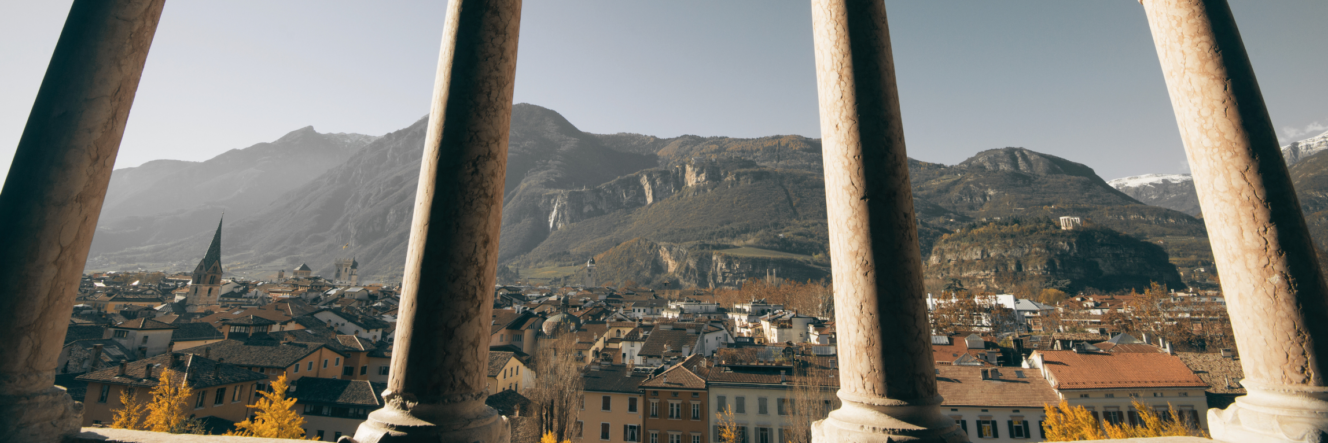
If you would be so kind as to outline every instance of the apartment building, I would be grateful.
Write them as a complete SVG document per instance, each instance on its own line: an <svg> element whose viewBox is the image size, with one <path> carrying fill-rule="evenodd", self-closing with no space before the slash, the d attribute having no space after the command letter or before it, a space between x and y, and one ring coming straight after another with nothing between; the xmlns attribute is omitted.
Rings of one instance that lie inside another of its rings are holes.
<svg viewBox="0 0 1328 443"><path fill-rule="evenodd" d="M941 406L943 413L955 419L966 432L972 442L1037 442L1046 439L1041 426L1045 419L1043 407L1047 404L1058 404L1060 399L1039 371L1033 369L968 366L938 365L936 369L937 387L944 400Z"/></svg>
<svg viewBox="0 0 1328 443"><path fill-rule="evenodd" d="M1036 351L1029 357L1029 366L1040 371L1057 394L1058 400L1065 400L1072 405L1083 406L1101 420L1113 423L1139 424L1139 418L1131 403L1137 401L1159 412L1167 412L1169 406L1174 406L1182 417L1202 429L1207 430L1207 413L1199 413L1207 407L1205 392L1210 386L1195 374L1176 356L1160 352L1123 352L1113 353L1084 351Z"/></svg>
<svg viewBox="0 0 1328 443"><path fill-rule="evenodd" d="M706 360L700 356L694 355L660 373L652 376L640 384L640 392L644 403L643 434L646 443L709 443L707 430L710 422L706 381L704 374L708 371Z"/></svg>
<svg viewBox="0 0 1328 443"><path fill-rule="evenodd" d="M591 442L595 441L613 443L642 442L642 430L645 406L642 400L641 384L648 379L646 373L634 371L626 365L599 365L591 364L584 373L584 409L580 414L582 432L580 441Z"/></svg>

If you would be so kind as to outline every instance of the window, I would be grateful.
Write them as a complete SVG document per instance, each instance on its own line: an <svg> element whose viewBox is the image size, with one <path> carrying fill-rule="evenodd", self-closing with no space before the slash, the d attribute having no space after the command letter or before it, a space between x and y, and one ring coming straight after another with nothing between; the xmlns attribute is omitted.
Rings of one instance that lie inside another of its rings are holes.
<svg viewBox="0 0 1328 443"><path fill-rule="evenodd" d="M698 402L692 402L691 405L692 416L691 417L692 420L700 420L701 411L701 404Z"/></svg>
<svg viewBox="0 0 1328 443"><path fill-rule="evenodd" d="M316 439L321 441L322 440L323 440L324 435L324 431L322 430L317 430L316 433Z"/></svg>
<svg viewBox="0 0 1328 443"><path fill-rule="evenodd" d="M718 396L715 404L716 408L715 411L718 413L724 413L727 406L727 400L726 396Z"/></svg>
<svg viewBox="0 0 1328 443"><path fill-rule="evenodd" d="M649 417L658 417L658 400L651 399L650 402L650 406Z"/></svg>
<svg viewBox="0 0 1328 443"><path fill-rule="evenodd" d="M654 430L650 431L649 439L649 443L659 443L658 435L658 431L652 431Z"/></svg>
<svg viewBox="0 0 1328 443"><path fill-rule="evenodd" d="M740 414L745 414L745 397L737 396L735 399L735 413Z"/></svg>
<svg viewBox="0 0 1328 443"><path fill-rule="evenodd" d="M951 416L961 428L965 433L968 433L967 423L962 416Z"/></svg>
<svg viewBox="0 0 1328 443"><path fill-rule="evenodd" d="M98 403L106 403L109 395L110 385L106 384L103 384L98 398Z"/></svg>
<svg viewBox="0 0 1328 443"><path fill-rule="evenodd" d="M1139 393L1129 393L1129 397L1134 398L1138 398L1140 397Z"/></svg>
<svg viewBox="0 0 1328 443"><path fill-rule="evenodd" d="M1017 438L1022 439L1031 438L1028 421L1022 419L1022 417L1012 417L1012 420L1007 421L1008 430L1009 430L1011 438Z"/></svg>
<svg viewBox="0 0 1328 443"><path fill-rule="evenodd" d="M128 334L128 331L124 330L118 330L114 331L114 337L117 338L126 338Z"/></svg>
<svg viewBox="0 0 1328 443"><path fill-rule="evenodd" d="M1106 399L1107 398L1114 398L1114 393L1108 393L1104 395Z"/></svg>
<svg viewBox="0 0 1328 443"><path fill-rule="evenodd" d="M623 439L627 442L640 442L640 429L639 425L624 425L624 435Z"/></svg>
<svg viewBox="0 0 1328 443"><path fill-rule="evenodd" d="M757 443L771 443L770 428L758 427L757 430Z"/></svg>
<svg viewBox="0 0 1328 443"><path fill-rule="evenodd" d="M1164 396L1163 393L1157 392L1153 392L1152 395L1154 397L1162 397Z"/></svg>
<svg viewBox="0 0 1328 443"><path fill-rule="evenodd" d="M777 411L778 415L787 415L790 413L787 409L788 404L788 400L784 398L777 398Z"/></svg>
<svg viewBox="0 0 1328 443"><path fill-rule="evenodd" d="M635 397L628 397L628 412L633 413L638 412L638 399Z"/></svg>
<svg viewBox="0 0 1328 443"><path fill-rule="evenodd" d="M1179 396L1183 397L1187 397L1189 396L1189 392L1181 392L1180 391Z"/></svg>
<svg viewBox="0 0 1328 443"><path fill-rule="evenodd" d="M299 373L300 371L300 365L297 363L294 367L294 371L295 373Z"/></svg>
<svg viewBox="0 0 1328 443"><path fill-rule="evenodd" d="M584 394L581 394L578 398L579 407L580 411L585 409L585 398Z"/></svg>
<svg viewBox="0 0 1328 443"><path fill-rule="evenodd" d="M1104 407L1103 416L1104 420L1113 425L1120 425L1124 417L1119 407L1109 406Z"/></svg>
<svg viewBox="0 0 1328 443"><path fill-rule="evenodd" d="M601 409L604 411L611 411L611 397L605 394L602 398L602 402Z"/></svg>
<svg viewBox="0 0 1328 443"><path fill-rule="evenodd" d="M215 405L219 405L224 404L225 398L225 393L226 389L225 387L217 388L214 403Z"/></svg>
<svg viewBox="0 0 1328 443"><path fill-rule="evenodd" d="M314 361L309 361L307 365L307 370L312 371L314 365Z"/></svg>
<svg viewBox="0 0 1328 443"><path fill-rule="evenodd" d="M325 359L322 365L322 368L327 368L329 363L329 360L327 359Z"/></svg>
<svg viewBox="0 0 1328 443"><path fill-rule="evenodd" d="M343 376L355 376L354 372L355 372L354 368L349 366L347 366L343 368Z"/></svg>
<svg viewBox="0 0 1328 443"><path fill-rule="evenodd" d="M367 365L363 366L362 366L360 370L360 375L366 375L367 373Z"/></svg>
<svg viewBox="0 0 1328 443"><path fill-rule="evenodd" d="M1090 398L1090 394L1079 394L1079 398ZM1107 394L1107 397L1111 397L1111 394Z"/></svg>
<svg viewBox="0 0 1328 443"><path fill-rule="evenodd" d="M240 401L242 397L243 387L244 386L237 386L233 393L232 400L232 402L236 402Z"/></svg>
<svg viewBox="0 0 1328 443"><path fill-rule="evenodd" d="M333 441L335 441L339 440L342 435L342 433L338 431L336 432L334 432Z"/></svg>
<svg viewBox="0 0 1328 443"><path fill-rule="evenodd" d="M1026 378L1024 372L1020 370L1016 370L1015 373L1017 378Z"/></svg>
<svg viewBox="0 0 1328 443"><path fill-rule="evenodd" d="M578 421L576 422L575 431L575 436L579 438L583 436L583 425L584 425L583 421Z"/></svg>
<svg viewBox="0 0 1328 443"><path fill-rule="evenodd" d="M205 404L206 392L199 392L197 398L196 404L196 408L201 408L205 407Z"/></svg>
<svg viewBox="0 0 1328 443"><path fill-rule="evenodd" d="M610 423L601 423L600 432L600 440L609 440L610 427Z"/></svg>
<svg viewBox="0 0 1328 443"><path fill-rule="evenodd" d="M681 419L681 406L680 402L670 401L668 405L669 407L669 419Z"/></svg>
<svg viewBox="0 0 1328 443"><path fill-rule="evenodd" d="M340 366L341 362L341 358L336 356L334 366Z"/></svg>
<svg viewBox="0 0 1328 443"><path fill-rule="evenodd" d="M669 433L669 442L667 443L681 443L681 434L679 433Z"/></svg>
<svg viewBox="0 0 1328 443"><path fill-rule="evenodd" d="M384 376L389 375L390 367L391 366L380 366L379 369L378 374Z"/></svg>
<svg viewBox="0 0 1328 443"><path fill-rule="evenodd" d="M995 420L977 420L978 434L978 438L999 438L998 429Z"/></svg>
<svg viewBox="0 0 1328 443"><path fill-rule="evenodd" d="M768 410L767 397L758 397L758 414L763 415L767 415L769 414Z"/></svg>
<svg viewBox="0 0 1328 443"><path fill-rule="evenodd" d="M149 337L145 335L143 338L142 343L147 345Z"/></svg>
<svg viewBox="0 0 1328 443"><path fill-rule="evenodd" d="M691 435L691 442L694 443L701 443L701 435L698 433L694 433L692 434Z"/></svg>
<svg viewBox="0 0 1328 443"><path fill-rule="evenodd" d="M691 396L693 397L691 398L699 398L699 393L697 392L693 392Z"/></svg>

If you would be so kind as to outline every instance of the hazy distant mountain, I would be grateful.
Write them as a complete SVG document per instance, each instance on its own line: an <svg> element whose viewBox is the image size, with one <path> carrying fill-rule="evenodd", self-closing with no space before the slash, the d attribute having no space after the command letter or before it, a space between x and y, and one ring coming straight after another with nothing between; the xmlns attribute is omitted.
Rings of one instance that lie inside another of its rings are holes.
<svg viewBox="0 0 1328 443"><path fill-rule="evenodd" d="M554 111L532 105L514 105L504 199L500 262L525 277L580 283L582 263L596 256L604 285L627 280L670 287L732 285L775 269L785 278L816 279L830 275L820 141L798 136L776 136L751 139L686 136L667 139L635 134L585 134ZM222 251L228 272L262 278L306 262L319 273L330 276L333 260L354 256L359 260L361 280L395 282L401 277L425 130L424 120L377 139L316 178L280 196L259 213L243 218L228 216ZM1144 205L1108 185L1086 165L1020 148L987 150L954 167L911 160L910 166L924 258L940 238L959 229L1000 219L1080 216L1097 226L1160 242L1177 264L1207 263L1207 245L1202 223L1183 213ZM205 249L214 219L197 223L193 236L171 241L148 241L96 255L93 266L116 269L131 266L179 269L191 267Z"/></svg>
<svg viewBox="0 0 1328 443"><path fill-rule="evenodd" d="M234 149L203 162L164 160L148 162L138 167L118 169L113 172L92 248L92 256L145 245L171 242L197 233L208 220L216 220L225 211L228 218L238 220L257 214L288 192L307 183L345 160L377 137L355 134L325 134L316 132L312 127L304 127L269 143L260 143L244 149Z"/></svg>
<svg viewBox="0 0 1328 443"><path fill-rule="evenodd" d="M1188 174L1148 174L1144 175L1114 179L1107 183L1124 193L1146 204L1168 208L1198 217L1201 213L1192 177Z"/></svg>

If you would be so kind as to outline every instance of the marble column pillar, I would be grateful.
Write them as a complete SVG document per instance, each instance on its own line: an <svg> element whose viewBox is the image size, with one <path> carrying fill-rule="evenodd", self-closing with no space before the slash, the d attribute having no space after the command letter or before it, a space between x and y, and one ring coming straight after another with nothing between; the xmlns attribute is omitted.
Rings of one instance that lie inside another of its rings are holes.
<svg viewBox="0 0 1328 443"><path fill-rule="evenodd" d="M884 442L888 441L955 442L968 440L954 420L939 413L942 398L937 391L922 277L922 268L886 14L882 0L812 0L816 63L836 319L840 350L840 408L812 426L814 442Z"/></svg>
<svg viewBox="0 0 1328 443"><path fill-rule="evenodd" d="M53 386L58 360L82 274L125 125L165 0L74 1L45 74L0 195L0 230L5 238L0 243L0 347L0 441L53 442L79 430L83 408L62 389Z"/></svg>
<svg viewBox="0 0 1328 443"><path fill-rule="evenodd" d="M390 375L383 408L372 413L353 438L360 443L384 441L498 443L510 441L507 419L485 404L489 329L495 283L508 142L522 0L451 0L448 8L414 211Z"/></svg>
<svg viewBox="0 0 1328 443"><path fill-rule="evenodd" d="M1319 270L1316 254L1254 73L1230 9L1225 0L1143 0L1144 5L1200 201L1246 378L1241 382L1250 393L1225 410L1210 409L1208 422L1213 438L1222 441L1319 441L1328 435L1328 320L1328 286Z"/></svg>

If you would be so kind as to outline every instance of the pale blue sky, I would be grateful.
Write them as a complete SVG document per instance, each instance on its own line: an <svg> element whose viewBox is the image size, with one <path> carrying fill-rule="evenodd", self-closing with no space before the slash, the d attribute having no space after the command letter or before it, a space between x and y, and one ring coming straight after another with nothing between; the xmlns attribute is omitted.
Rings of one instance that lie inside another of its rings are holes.
<svg viewBox="0 0 1328 443"><path fill-rule="evenodd" d="M892 1L887 1L909 154L916 159L953 164L985 149L1017 145L1087 163L1107 179L1143 173L1183 171L1184 157L1141 5L1133 0L1063 1ZM342 1L171 1L167 3L128 125L116 167L131 167L153 159L204 160L225 151L275 139L307 124L322 132L355 132L378 135L402 128L427 113L445 6L435 1L352 2ZM819 137L809 6L807 1L527 1L523 13L516 99L554 109L588 132L636 132L666 137L688 134L752 137L787 133ZM1231 0L1278 133L1290 141L1328 130L1328 60L1323 51L1328 40L1328 2L1304 0ZM0 10L0 140L0 169L6 171L70 2L5 0Z"/></svg>

